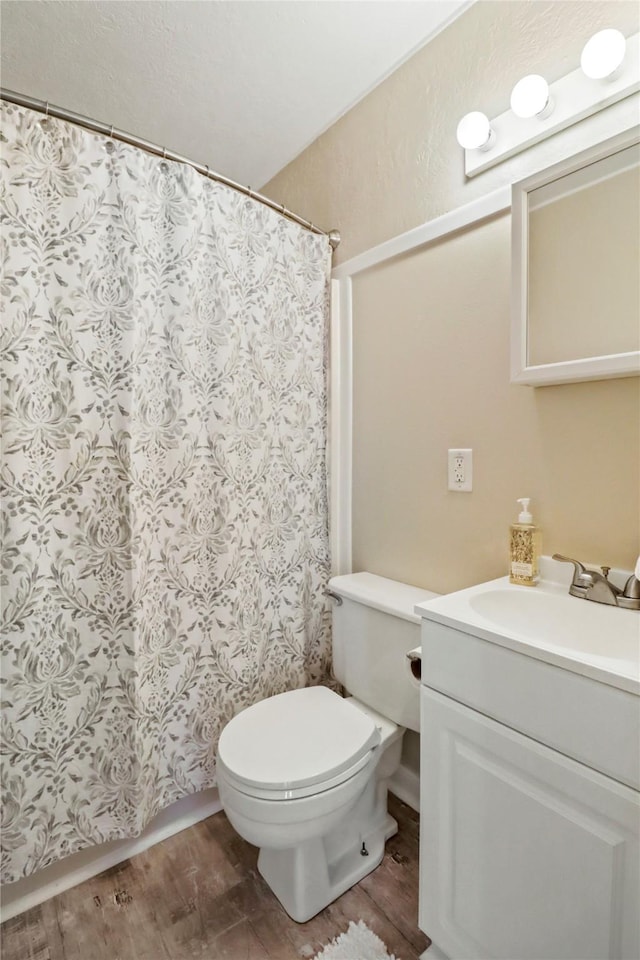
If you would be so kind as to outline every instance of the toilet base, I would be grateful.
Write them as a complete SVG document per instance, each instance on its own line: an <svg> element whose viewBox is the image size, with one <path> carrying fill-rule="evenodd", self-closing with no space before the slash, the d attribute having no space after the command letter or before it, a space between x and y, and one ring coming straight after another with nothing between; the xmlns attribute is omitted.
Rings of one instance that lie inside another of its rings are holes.
<svg viewBox="0 0 640 960"><path fill-rule="evenodd" d="M301 923L310 919L377 867L383 858L386 841L398 831L397 822L387 812L387 785L375 780L368 784L355 806L338 826L324 837L314 838L291 848L281 850L261 848L258 860L258 870L291 918Z"/></svg>

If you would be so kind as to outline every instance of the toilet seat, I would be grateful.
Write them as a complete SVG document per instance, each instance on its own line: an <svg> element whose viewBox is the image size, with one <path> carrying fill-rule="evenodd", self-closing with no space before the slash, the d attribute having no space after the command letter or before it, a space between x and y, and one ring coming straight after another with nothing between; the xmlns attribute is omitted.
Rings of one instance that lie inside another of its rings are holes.
<svg viewBox="0 0 640 960"><path fill-rule="evenodd" d="M380 742L380 731L372 717L353 707L349 702L325 687L312 687L287 692L256 703L232 719L223 730L218 746L218 763L224 776L235 789L250 796L277 801L306 797L335 787L354 776L371 761L372 754Z"/></svg>
<svg viewBox="0 0 640 960"><path fill-rule="evenodd" d="M351 768L326 781L318 782L299 787L294 786L275 788L267 788L247 784L235 777L218 758L218 771L224 775L229 786L248 797L272 801L288 801L315 796L337 787L351 779L371 762L373 749Z"/></svg>

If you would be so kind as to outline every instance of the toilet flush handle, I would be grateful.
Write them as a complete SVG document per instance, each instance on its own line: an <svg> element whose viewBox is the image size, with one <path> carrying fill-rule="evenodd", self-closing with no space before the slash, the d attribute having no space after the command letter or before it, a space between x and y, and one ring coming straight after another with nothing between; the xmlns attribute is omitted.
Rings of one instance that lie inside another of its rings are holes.
<svg viewBox="0 0 640 960"><path fill-rule="evenodd" d="M334 601L338 607L343 604L343 598L339 595L330 590L325 590L325 595Z"/></svg>
<svg viewBox="0 0 640 960"><path fill-rule="evenodd" d="M416 680L421 681L421 669L422 665L421 660L421 648L419 647L406 653L406 656L409 662L410 669L413 676Z"/></svg>

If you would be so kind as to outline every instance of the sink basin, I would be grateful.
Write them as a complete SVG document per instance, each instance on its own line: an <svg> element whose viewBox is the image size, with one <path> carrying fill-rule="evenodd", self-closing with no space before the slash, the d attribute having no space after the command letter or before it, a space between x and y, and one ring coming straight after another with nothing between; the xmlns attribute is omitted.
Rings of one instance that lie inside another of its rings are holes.
<svg viewBox="0 0 640 960"><path fill-rule="evenodd" d="M499 588L474 595L470 600L470 606L486 619L533 641L547 641L580 654L590 653L601 657L606 648L606 659L628 659L640 643L640 619L636 611L606 609L605 605L579 600L568 595L542 590L535 592L531 590ZM619 615L619 620L612 622L612 615ZM603 650L603 639L607 642Z"/></svg>
<svg viewBox="0 0 640 960"><path fill-rule="evenodd" d="M423 616L489 640L640 695L640 613L569 596L567 585L551 580L543 580L534 588L511 585L506 577L450 594L422 604L415 610Z"/></svg>

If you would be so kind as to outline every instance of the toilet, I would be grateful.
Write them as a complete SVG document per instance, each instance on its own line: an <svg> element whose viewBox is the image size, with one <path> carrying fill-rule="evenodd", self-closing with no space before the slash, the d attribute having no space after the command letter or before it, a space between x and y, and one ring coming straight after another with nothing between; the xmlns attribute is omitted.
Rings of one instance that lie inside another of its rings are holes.
<svg viewBox="0 0 640 960"><path fill-rule="evenodd" d="M397 831L397 823L387 812L387 783L399 765L405 727L419 732L419 685L406 655L420 645L420 621L413 611L415 605L437 594L364 572L332 578L328 586L333 601L333 672L350 696L344 698L323 686L288 691L256 703L235 716L222 731L218 751L218 787L225 814L239 835L259 848L258 870L290 916L299 923L308 920L376 867L383 858L385 841Z"/></svg>

